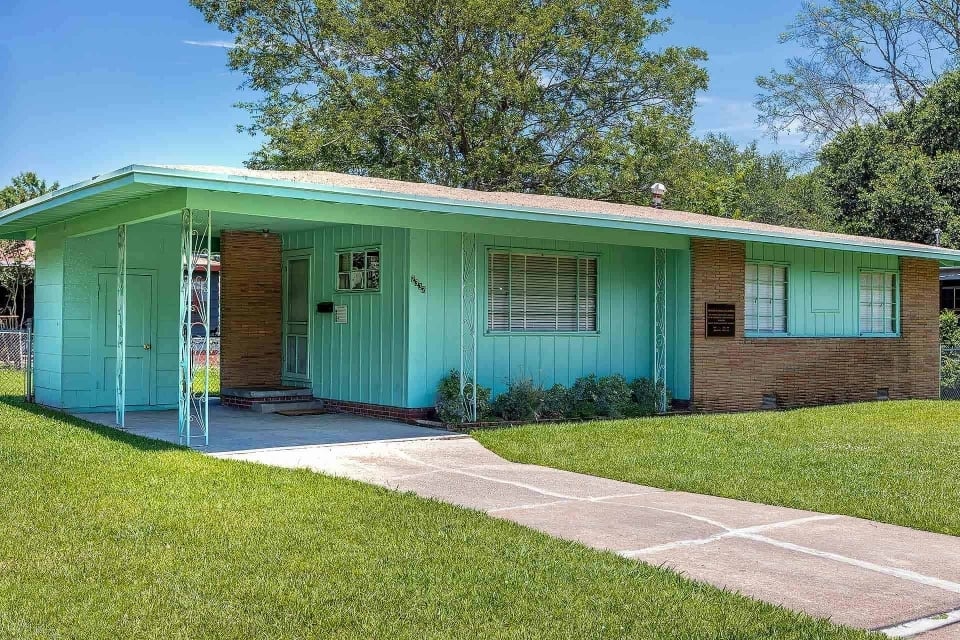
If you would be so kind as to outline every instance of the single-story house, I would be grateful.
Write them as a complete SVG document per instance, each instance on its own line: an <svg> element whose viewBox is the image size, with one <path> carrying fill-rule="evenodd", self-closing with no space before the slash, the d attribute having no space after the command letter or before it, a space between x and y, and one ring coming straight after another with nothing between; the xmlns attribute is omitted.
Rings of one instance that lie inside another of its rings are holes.
<svg viewBox="0 0 960 640"><path fill-rule="evenodd" d="M672 398L698 411L731 411L877 399L938 397L938 309L939 267L960 265L960 251L917 244L796 229L641 206L517 193L491 193L325 172L249 170L217 167L132 165L53 192L0 213L0 237L36 239L35 390L39 403L72 411L139 410L177 407L189 433L200 400L184 348L194 330L192 273L206 256L220 254L221 385L242 400L250 389L282 399L285 389L306 389L335 409L411 420L431 413L438 381L453 369L498 393L520 376L550 387L588 374L645 377L664 382Z"/></svg>

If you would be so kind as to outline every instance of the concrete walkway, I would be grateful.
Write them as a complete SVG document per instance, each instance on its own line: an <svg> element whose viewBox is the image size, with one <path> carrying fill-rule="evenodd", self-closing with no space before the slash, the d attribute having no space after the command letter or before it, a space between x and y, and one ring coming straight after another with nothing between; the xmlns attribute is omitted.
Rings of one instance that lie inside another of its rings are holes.
<svg viewBox="0 0 960 640"><path fill-rule="evenodd" d="M506 462L468 437L444 438L261 450L214 455L288 467L304 467L406 491L479 510L553 535L656 565L666 565L690 577L843 624L870 629L882 629L894 637L960 638L960 613L960 539L863 520L653 488L547 468Z"/></svg>

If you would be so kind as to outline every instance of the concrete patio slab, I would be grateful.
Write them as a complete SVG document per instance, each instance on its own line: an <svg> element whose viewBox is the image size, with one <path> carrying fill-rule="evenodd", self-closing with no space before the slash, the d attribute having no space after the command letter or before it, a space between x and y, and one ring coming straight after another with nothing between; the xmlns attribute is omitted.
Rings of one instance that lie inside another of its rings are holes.
<svg viewBox="0 0 960 640"><path fill-rule="evenodd" d="M452 437L228 453L220 457L311 469L361 480L476 509L553 535L651 564L671 567L690 577L835 622L870 629L882 629L960 607L960 539L851 518L641 486L547 468L506 462L468 437ZM960 626L955 625L913 636L925 639L960 637Z"/></svg>
<svg viewBox="0 0 960 640"><path fill-rule="evenodd" d="M212 402L210 409L209 447L203 450L213 453L254 450L268 448L339 444L402 439L433 438L451 435L445 431L355 415L334 413L321 415L287 416L260 413L227 407ZM174 443L178 443L178 415L176 410L126 412L126 429L132 433ZM114 413L76 413L82 419L116 428Z"/></svg>

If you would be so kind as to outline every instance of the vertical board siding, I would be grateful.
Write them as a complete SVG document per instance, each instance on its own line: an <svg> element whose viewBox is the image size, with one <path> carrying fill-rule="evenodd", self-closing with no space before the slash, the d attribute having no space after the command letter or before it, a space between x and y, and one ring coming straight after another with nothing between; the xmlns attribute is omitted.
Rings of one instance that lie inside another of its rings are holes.
<svg viewBox="0 0 960 640"><path fill-rule="evenodd" d="M311 307L322 301L348 305L348 323L340 325L334 323L334 314L314 314L311 330L311 385L316 396L347 401L405 407L407 383L407 282L409 271L409 232L404 229L351 225L336 225L282 235L284 250L313 249L313 270L311 288ZM340 250L367 246L381 246L381 292L340 293L336 291L336 253Z"/></svg>
<svg viewBox="0 0 960 640"><path fill-rule="evenodd" d="M570 386L578 377L589 374L606 375L619 373L629 378L651 375L653 354L653 249L567 241L531 239L508 236L478 235L478 323L477 366L479 383L493 389L494 396L504 390L513 379L527 377L546 387L558 383ZM487 254L491 248L589 254L598 256L598 333L561 333L497 334L487 332ZM411 275L426 285L426 294L410 286L410 350L409 406L429 406L434 403L437 383L447 372L460 367L460 343L461 235L453 232L411 231ZM669 250L668 255L668 381L675 396L685 398L689 393L689 251Z"/></svg>
<svg viewBox="0 0 960 640"><path fill-rule="evenodd" d="M101 390L112 389L115 382L112 377L105 379L102 368L100 337L115 331L115 324L105 321L98 312L98 279L101 272L115 270L117 259L117 232L109 232L66 239L64 257L63 308L63 356L62 407L73 409L106 408L96 401ZM128 389L128 395L138 395L140 391L152 398L155 405L175 405L177 401L177 380L179 320L178 316L179 228L168 224L146 223L128 226L128 271L147 273L153 277L153 365L151 390Z"/></svg>
<svg viewBox="0 0 960 640"><path fill-rule="evenodd" d="M748 242L746 246L746 259L782 263L788 266L788 334L799 337L859 337L859 274L862 269L879 269L900 272L898 256ZM832 286L834 282L840 288L836 293L839 303L837 310L825 310L819 303L834 294L823 289Z"/></svg>
<svg viewBox="0 0 960 640"><path fill-rule="evenodd" d="M43 404L56 407L62 407L62 374L64 333L63 312L64 277L64 252L65 238L63 224L39 228L37 235L35 253L36 272L35 277L34 335L35 343L34 382L37 401Z"/></svg>

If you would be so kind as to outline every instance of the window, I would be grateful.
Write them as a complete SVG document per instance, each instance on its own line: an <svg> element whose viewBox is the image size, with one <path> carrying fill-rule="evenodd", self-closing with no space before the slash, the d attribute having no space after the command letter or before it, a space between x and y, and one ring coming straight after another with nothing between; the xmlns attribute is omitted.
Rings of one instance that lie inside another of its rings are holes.
<svg viewBox="0 0 960 640"><path fill-rule="evenodd" d="M948 284L941 284L941 310L960 310L960 287L951 282Z"/></svg>
<svg viewBox="0 0 960 640"><path fill-rule="evenodd" d="M860 273L859 294L859 325L861 334L895 334L898 329L898 308L897 299L898 295L897 274L892 272L865 271Z"/></svg>
<svg viewBox="0 0 960 640"><path fill-rule="evenodd" d="M380 291L380 249L363 249L338 252L337 257L338 272L337 291Z"/></svg>
<svg viewBox="0 0 960 640"><path fill-rule="evenodd" d="M548 255L493 251L488 254L488 312L487 330L492 332L597 332L597 258L577 255Z"/></svg>
<svg viewBox="0 0 960 640"><path fill-rule="evenodd" d="M747 263L745 275L745 331L749 333L787 333L787 267L780 265L757 263Z"/></svg>

